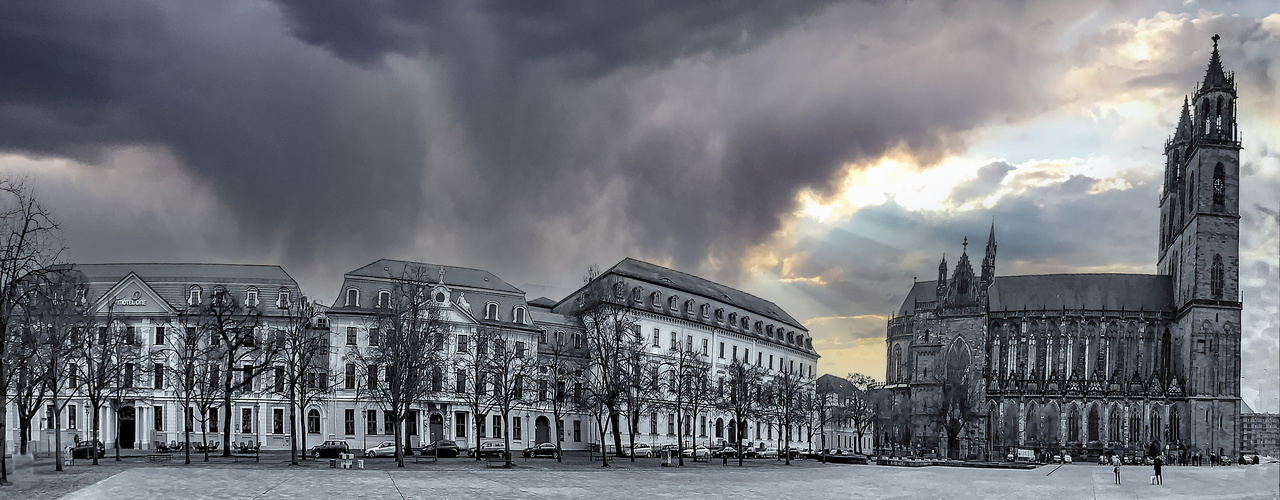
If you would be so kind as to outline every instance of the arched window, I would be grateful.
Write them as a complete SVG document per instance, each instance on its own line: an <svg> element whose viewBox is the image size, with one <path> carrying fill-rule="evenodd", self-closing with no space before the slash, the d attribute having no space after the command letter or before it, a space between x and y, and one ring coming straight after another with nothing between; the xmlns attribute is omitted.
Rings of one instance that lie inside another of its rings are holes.
<svg viewBox="0 0 1280 500"><path fill-rule="evenodd" d="M485 311L485 319L496 320L498 315L498 304L495 302L490 302L486 304Z"/></svg>
<svg viewBox="0 0 1280 500"><path fill-rule="evenodd" d="M1117 443L1121 442L1121 430L1122 422L1119 407L1111 407L1108 418L1108 427L1109 441L1113 443Z"/></svg>
<svg viewBox="0 0 1280 500"><path fill-rule="evenodd" d="M1131 410L1129 422L1129 443L1139 443L1141 440L1141 431L1143 426L1140 411L1140 409L1135 408Z"/></svg>
<svg viewBox="0 0 1280 500"><path fill-rule="evenodd" d="M724 434L724 420L717 418L715 426L715 438L723 438Z"/></svg>
<svg viewBox="0 0 1280 500"><path fill-rule="evenodd" d="M668 309L674 312L678 312L678 296L674 294L668 298Z"/></svg>
<svg viewBox="0 0 1280 500"><path fill-rule="evenodd" d="M902 349L901 345L897 345L894 350L893 369L893 378L894 382L901 382L902 376Z"/></svg>
<svg viewBox="0 0 1280 500"><path fill-rule="evenodd" d="M320 415L317 409L310 409L307 414L307 432L310 434L320 434Z"/></svg>
<svg viewBox="0 0 1280 500"><path fill-rule="evenodd" d="M1223 164L1220 162L1215 165L1213 177L1213 207L1215 211L1219 211L1223 210L1225 203L1225 169Z"/></svg>
<svg viewBox="0 0 1280 500"><path fill-rule="evenodd" d="M433 367L431 373L431 390L437 393L442 392L443 378L442 370L438 367Z"/></svg>
<svg viewBox="0 0 1280 500"><path fill-rule="evenodd" d="M1170 409L1169 421L1168 440L1171 443L1180 443L1180 420L1177 406Z"/></svg>
<svg viewBox="0 0 1280 500"><path fill-rule="evenodd" d="M1101 421L1098 408L1096 405L1091 407L1088 418L1088 441L1092 442L1100 440L1100 425Z"/></svg>
<svg viewBox="0 0 1280 500"><path fill-rule="evenodd" d="M1224 280L1224 269L1221 256L1220 254L1214 254L1211 271L1211 287L1213 299L1221 300L1223 296Z"/></svg>
<svg viewBox="0 0 1280 500"><path fill-rule="evenodd" d="M256 308L259 303L259 291L256 287L250 286L246 292L246 296L245 305L250 308Z"/></svg>
<svg viewBox="0 0 1280 500"><path fill-rule="evenodd" d="M657 307L660 305L661 297L661 291L655 291L651 293L651 304L653 307Z"/></svg>
<svg viewBox="0 0 1280 500"><path fill-rule="evenodd" d="M525 324L525 308L520 306L513 307L513 322L521 324Z"/></svg>
<svg viewBox="0 0 1280 500"><path fill-rule="evenodd" d="M198 306L201 302L202 288L197 285L193 285L189 288L188 301L188 306Z"/></svg>
<svg viewBox="0 0 1280 500"><path fill-rule="evenodd" d="M1072 407L1068 421L1068 441L1075 442L1079 442L1080 435L1080 423L1081 423L1079 411L1077 407Z"/></svg>
<svg viewBox="0 0 1280 500"><path fill-rule="evenodd" d="M1162 446L1164 443L1164 435L1161 417L1158 408L1153 407L1151 411L1150 420L1151 424L1150 439L1153 441L1158 441Z"/></svg>
<svg viewBox="0 0 1280 500"><path fill-rule="evenodd" d="M379 291L378 298L378 308L389 308L391 304L391 292L389 291L383 290Z"/></svg>
<svg viewBox="0 0 1280 500"><path fill-rule="evenodd" d="M287 288L281 287L278 292L277 304L277 308L282 309L287 309L290 305L290 293Z"/></svg>
<svg viewBox="0 0 1280 500"><path fill-rule="evenodd" d="M694 309L695 302L691 299L685 301L685 312L688 314L694 314L695 310Z"/></svg>
<svg viewBox="0 0 1280 500"><path fill-rule="evenodd" d="M344 306L349 307L358 307L359 303L359 289L351 288L346 291L346 298Z"/></svg>
<svg viewBox="0 0 1280 500"><path fill-rule="evenodd" d="M1216 103L1215 126L1215 130L1219 131L1223 131L1224 119L1224 104L1225 100L1222 96L1218 96Z"/></svg>
<svg viewBox="0 0 1280 500"><path fill-rule="evenodd" d="M642 295L643 287L638 286L633 288L632 293L632 300L638 303L642 301Z"/></svg>

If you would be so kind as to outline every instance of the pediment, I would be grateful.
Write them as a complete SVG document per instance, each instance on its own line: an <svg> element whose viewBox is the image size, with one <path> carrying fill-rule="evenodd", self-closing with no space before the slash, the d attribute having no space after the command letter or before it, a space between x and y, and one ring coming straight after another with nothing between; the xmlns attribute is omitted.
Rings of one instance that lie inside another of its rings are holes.
<svg viewBox="0 0 1280 500"><path fill-rule="evenodd" d="M109 313L118 316L125 315L129 316L140 315L176 315L177 311L150 286L136 274L130 273L100 297L93 306L93 312L97 315L105 315Z"/></svg>

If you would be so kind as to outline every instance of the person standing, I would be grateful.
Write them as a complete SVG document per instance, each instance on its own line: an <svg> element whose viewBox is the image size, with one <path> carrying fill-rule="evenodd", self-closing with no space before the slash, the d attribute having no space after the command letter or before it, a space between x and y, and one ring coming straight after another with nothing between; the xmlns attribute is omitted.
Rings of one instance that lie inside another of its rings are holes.
<svg viewBox="0 0 1280 500"><path fill-rule="evenodd" d="M1162 456L1157 456L1154 461L1154 470L1155 484L1162 485L1162 469L1163 461Z"/></svg>
<svg viewBox="0 0 1280 500"><path fill-rule="evenodd" d="M1115 484L1120 485L1121 481L1120 462L1113 460L1113 469Z"/></svg>

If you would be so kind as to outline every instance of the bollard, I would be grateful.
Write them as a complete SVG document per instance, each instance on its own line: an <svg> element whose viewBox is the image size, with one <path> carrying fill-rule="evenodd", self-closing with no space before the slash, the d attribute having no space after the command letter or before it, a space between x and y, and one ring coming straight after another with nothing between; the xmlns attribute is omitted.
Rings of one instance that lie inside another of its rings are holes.
<svg viewBox="0 0 1280 500"><path fill-rule="evenodd" d="M357 468L360 469L364 469L364 459L358 459L357 462Z"/></svg>
<svg viewBox="0 0 1280 500"><path fill-rule="evenodd" d="M332 468L336 468L337 466L337 459L331 459L333 458L329 459L329 467Z"/></svg>

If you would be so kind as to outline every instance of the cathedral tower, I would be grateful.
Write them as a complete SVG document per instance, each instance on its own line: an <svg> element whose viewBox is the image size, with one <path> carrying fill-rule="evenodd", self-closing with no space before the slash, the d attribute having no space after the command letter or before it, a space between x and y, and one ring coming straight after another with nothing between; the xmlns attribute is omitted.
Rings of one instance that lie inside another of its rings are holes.
<svg viewBox="0 0 1280 500"><path fill-rule="evenodd" d="M1235 426L1239 411L1240 348L1239 247L1239 143L1236 125L1236 90L1233 73L1223 71L1216 34L1205 78L1191 98L1184 101L1177 129L1165 146L1166 161L1165 186L1160 200L1161 218L1158 273L1170 276L1173 289L1173 321L1169 332L1156 332L1157 336L1170 339L1174 362L1167 375L1182 380L1189 398L1189 438L1204 451L1235 453Z"/></svg>

